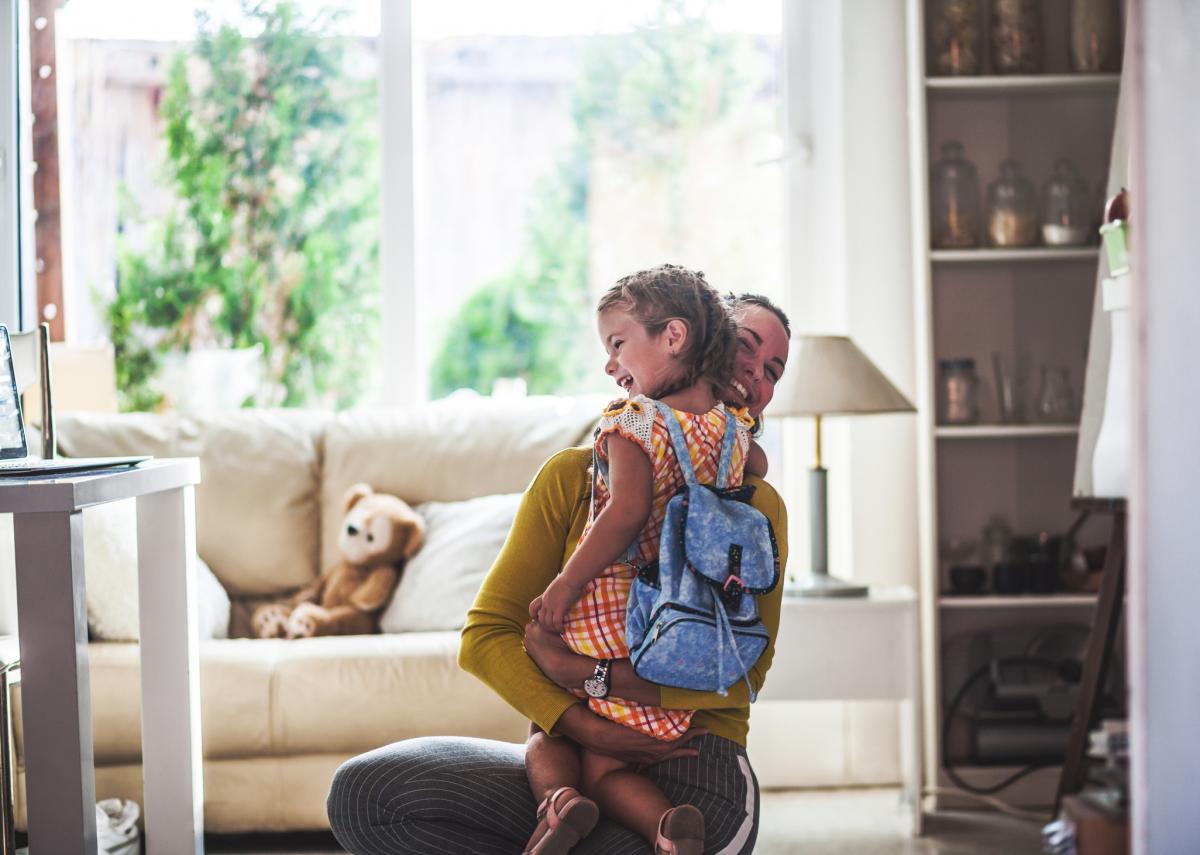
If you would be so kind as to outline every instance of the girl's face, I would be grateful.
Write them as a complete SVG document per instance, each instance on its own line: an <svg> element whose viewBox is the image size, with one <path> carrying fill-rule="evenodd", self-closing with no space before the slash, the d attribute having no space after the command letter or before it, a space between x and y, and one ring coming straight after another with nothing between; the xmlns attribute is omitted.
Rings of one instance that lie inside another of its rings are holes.
<svg viewBox="0 0 1200 855"><path fill-rule="evenodd" d="M680 346L670 322L658 335L651 335L641 323L627 310L615 307L601 312L598 317L599 335L608 355L605 370L630 397L637 395L654 396L674 380L678 369L672 354Z"/></svg>
<svg viewBox="0 0 1200 855"><path fill-rule="evenodd" d="M749 305L735 312L738 339L733 376L723 398L729 404L747 407L752 416L759 418L774 394L775 386L785 370L789 347L788 334L776 315L765 307Z"/></svg>

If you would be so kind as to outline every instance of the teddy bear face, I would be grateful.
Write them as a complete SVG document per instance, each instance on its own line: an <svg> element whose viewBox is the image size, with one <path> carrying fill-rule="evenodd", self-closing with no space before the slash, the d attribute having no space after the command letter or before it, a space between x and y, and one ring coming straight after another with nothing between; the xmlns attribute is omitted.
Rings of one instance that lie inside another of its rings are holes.
<svg viewBox="0 0 1200 855"><path fill-rule="evenodd" d="M390 496L375 494L359 499L349 508L343 520L338 539L339 549L345 561L358 565L398 563L414 551L420 537L421 522L408 506Z"/></svg>

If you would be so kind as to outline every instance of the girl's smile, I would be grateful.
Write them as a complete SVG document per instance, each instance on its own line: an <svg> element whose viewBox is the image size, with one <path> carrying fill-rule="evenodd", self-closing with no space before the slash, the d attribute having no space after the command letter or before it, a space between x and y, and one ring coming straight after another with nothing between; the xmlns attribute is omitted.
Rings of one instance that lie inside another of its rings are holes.
<svg viewBox="0 0 1200 855"><path fill-rule="evenodd" d="M631 397L642 395L654 397L674 379L679 370L674 362L674 347L669 328L653 335L628 311L613 307L598 314L599 333L608 357L604 370Z"/></svg>

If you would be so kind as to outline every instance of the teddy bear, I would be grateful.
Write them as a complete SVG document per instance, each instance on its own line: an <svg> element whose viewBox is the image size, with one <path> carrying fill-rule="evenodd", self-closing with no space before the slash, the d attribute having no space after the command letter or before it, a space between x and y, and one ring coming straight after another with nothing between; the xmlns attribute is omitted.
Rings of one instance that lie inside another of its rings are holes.
<svg viewBox="0 0 1200 855"><path fill-rule="evenodd" d="M329 635L366 634L377 632L379 616L398 582L404 564L422 545L425 529L424 521L407 503L395 496L376 492L367 484L359 483L348 489L344 501L344 515L337 543L343 560L313 583L297 593L288 601L264 604L255 609L251 621L254 634L260 638L298 638Z"/></svg>

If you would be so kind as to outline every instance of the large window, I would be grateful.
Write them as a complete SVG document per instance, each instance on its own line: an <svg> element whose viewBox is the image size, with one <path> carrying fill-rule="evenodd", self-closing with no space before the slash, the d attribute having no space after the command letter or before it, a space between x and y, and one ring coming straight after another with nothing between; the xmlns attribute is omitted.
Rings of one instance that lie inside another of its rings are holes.
<svg viewBox="0 0 1200 855"><path fill-rule="evenodd" d="M667 261L701 269L717 288L782 296L783 181L780 157L780 0L696 4L669 2L567 4L524 0L497 4L482 0L447 0L413 5L417 235L416 250L422 354L429 368L429 389L434 398L461 389L549 393L608 388L593 330L592 307L598 294L626 273Z"/></svg>
<svg viewBox="0 0 1200 855"><path fill-rule="evenodd" d="M309 1L256 4L231 2L163 3L153 0L73 0L58 13L58 91L64 295L68 339L76 343L112 341L124 406L348 405L375 394L379 372L378 329L378 0L328 6Z"/></svg>
<svg viewBox="0 0 1200 855"><path fill-rule="evenodd" d="M547 0L444 0L382 6L381 0L161 3L156 0L71 0L56 14L64 308L69 342L112 342L125 407L275 405L342 406L390 398L401 384L439 397L453 392L567 393L608 388L591 316L597 295L625 273L667 261L700 269L721 290L756 291L783 300L784 185L781 125L781 1L560 3ZM380 256L389 252L379 202L409 208L391 227L403 230L405 275L379 274ZM411 50L412 62L389 66L387 84L405 93L402 122L383 123L378 90L387 58ZM412 196L386 191L388 170L413 170ZM380 29L396 9L411 9L411 28Z"/></svg>

